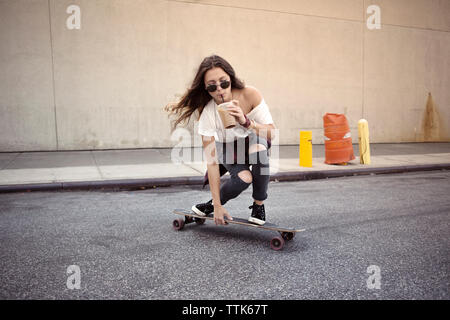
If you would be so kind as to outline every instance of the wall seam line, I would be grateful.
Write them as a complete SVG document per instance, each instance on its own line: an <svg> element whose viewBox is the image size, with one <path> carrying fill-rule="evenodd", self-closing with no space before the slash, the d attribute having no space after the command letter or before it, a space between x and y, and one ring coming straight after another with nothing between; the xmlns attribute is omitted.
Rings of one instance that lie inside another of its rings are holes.
<svg viewBox="0 0 450 320"><path fill-rule="evenodd" d="M362 112L361 118L364 119L365 96L365 38L366 34L365 29L366 25L365 25L364 21L366 17L366 5L365 0L362 0L363 4L363 14L362 19L363 17L362 32L362 108L361 112Z"/></svg>
<svg viewBox="0 0 450 320"><path fill-rule="evenodd" d="M235 6L207 3L201 3L193 1L177 0L165 0L168 2L183 3L188 4L208 6L213 6L218 7L239 9L255 11L269 12L274 13L294 15L301 16L319 18L342 21L355 22L361 23L365 24L365 12L362 20L358 20L345 18L331 17L317 15L292 12L283 11L266 9L262 8L255 8ZM413 26L390 24L383 24L382 22L382 26L389 26L403 28L419 30L429 31L450 33L450 30L445 30L430 28ZM363 10L365 7L365 2L363 5Z"/></svg>
<svg viewBox="0 0 450 320"><path fill-rule="evenodd" d="M51 0L48 0L49 23L50 41L51 56L52 64L52 78L53 100L54 113L55 129L56 150L59 150L59 139L58 134L57 115L56 100L55 79L54 57L53 39L52 26L51 16L50 1Z"/></svg>
<svg viewBox="0 0 450 320"><path fill-rule="evenodd" d="M172 2L190 4L196 5L200 5L218 7L237 9L247 10L254 11L260 11L264 12L284 14L300 16L320 18L332 20L346 21L351 22L356 22L360 23L364 21L353 19L343 18L323 16L317 15L300 13L284 11L266 9L262 8L257 8L245 7L226 5L218 4L204 3L200 3L192 1L174 0L167 0L165 1Z"/></svg>

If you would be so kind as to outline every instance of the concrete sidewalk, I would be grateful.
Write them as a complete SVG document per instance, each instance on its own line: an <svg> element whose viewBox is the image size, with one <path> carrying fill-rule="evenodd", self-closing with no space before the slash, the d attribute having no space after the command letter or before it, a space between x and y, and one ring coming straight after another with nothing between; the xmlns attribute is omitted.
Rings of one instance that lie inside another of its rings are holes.
<svg viewBox="0 0 450 320"><path fill-rule="evenodd" d="M36 152L0 153L0 192L18 192L38 190L62 190L107 188L120 189L136 189L175 185L202 185L206 164L202 159L202 148L186 148L175 152L171 149L148 149L81 151ZM313 168L299 167L298 146L280 146L276 151L276 146L272 149L271 164L271 181L292 181L369 174L392 173L431 170L450 170L450 143L401 143L397 144L371 144L372 165L359 165L359 146L354 143L355 159L345 166L324 164L324 145L313 145ZM172 161L172 159L181 157L185 160Z"/></svg>

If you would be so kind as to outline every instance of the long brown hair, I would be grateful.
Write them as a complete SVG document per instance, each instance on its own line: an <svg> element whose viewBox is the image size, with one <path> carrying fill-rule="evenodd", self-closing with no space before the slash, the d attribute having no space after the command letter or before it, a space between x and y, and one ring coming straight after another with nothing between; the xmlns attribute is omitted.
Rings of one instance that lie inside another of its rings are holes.
<svg viewBox="0 0 450 320"><path fill-rule="evenodd" d="M234 70L230 64L226 60L221 57L216 55L213 55L208 57L204 58L189 89L184 94L179 102L170 104L165 107L165 111L170 112L169 117L174 115L176 119L172 124L172 132L180 123L184 123L188 122L193 113L198 109L198 115L200 116L205 106L212 98L205 88L204 81L204 76L207 71L215 67L220 67L229 75L231 82L231 88L243 89L246 85L241 80L237 78Z"/></svg>

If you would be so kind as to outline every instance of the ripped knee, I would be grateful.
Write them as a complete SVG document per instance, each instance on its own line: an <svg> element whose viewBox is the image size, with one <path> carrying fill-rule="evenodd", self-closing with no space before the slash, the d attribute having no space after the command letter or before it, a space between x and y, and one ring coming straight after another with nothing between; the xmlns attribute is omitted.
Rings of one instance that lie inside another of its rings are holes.
<svg viewBox="0 0 450 320"><path fill-rule="evenodd" d="M252 183L252 173L248 170L243 170L238 173L238 177L243 181L246 183Z"/></svg>

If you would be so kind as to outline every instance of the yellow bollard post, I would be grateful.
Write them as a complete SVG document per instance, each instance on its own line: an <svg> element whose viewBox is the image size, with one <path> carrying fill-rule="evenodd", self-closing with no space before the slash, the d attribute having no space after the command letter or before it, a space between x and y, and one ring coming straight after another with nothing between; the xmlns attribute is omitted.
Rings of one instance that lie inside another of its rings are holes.
<svg viewBox="0 0 450 320"><path fill-rule="evenodd" d="M361 118L358 122L359 147L360 157L360 163L370 165L371 161L370 158L370 152L369 131L368 124L367 120Z"/></svg>
<svg viewBox="0 0 450 320"><path fill-rule="evenodd" d="M310 131L300 131L299 161L299 165L303 167L312 167L312 132Z"/></svg>

